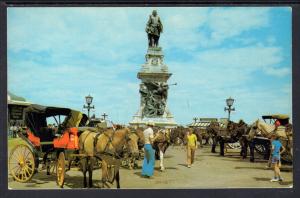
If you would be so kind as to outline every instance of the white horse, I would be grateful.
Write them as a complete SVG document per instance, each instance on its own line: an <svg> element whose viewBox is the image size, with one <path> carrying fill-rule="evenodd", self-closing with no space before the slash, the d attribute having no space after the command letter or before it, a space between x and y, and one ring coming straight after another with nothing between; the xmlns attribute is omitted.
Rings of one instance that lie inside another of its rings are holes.
<svg viewBox="0 0 300 198"><path fill-rule="evenodd" d="M154 145L155 153L155 158L160 160L160 170L163 171L165 170L164 163L164 154L166 150L170 144L168 140L168 132L158 131L156 135L155 134L155 139L153 145Z"/></svg>

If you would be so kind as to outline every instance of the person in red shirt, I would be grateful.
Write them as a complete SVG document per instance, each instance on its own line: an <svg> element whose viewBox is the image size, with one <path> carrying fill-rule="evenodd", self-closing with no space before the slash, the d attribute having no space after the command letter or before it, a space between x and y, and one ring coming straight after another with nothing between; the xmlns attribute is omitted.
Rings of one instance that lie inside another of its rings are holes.
<svg viewBox="0 0 300 198"><path fill-rule="evenodd" d="M275 122L275 126L276 128L281 125L280 121L277 119Z"/></svg>

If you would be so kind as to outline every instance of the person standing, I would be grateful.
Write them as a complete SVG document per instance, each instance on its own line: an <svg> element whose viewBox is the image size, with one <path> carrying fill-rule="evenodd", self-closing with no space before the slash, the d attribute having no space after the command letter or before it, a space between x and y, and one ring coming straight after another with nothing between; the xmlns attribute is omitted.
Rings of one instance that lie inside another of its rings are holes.
<svg viewBox="0 0 300 198"><path fill-rule="evenodd" d="M276 134L272 134L271 139L272 148L271 151L271 162L273 166L274 170L274 178L269 181L273 182L282 181L283 179L280 174L281 160L280 158L282 153L285 152L285 148L284 148L279 140L279 138Z"/></svg>
<svg viewBox="0 0 300 198"><path fill-rule="evenodd" d="M147 125L147 129L145 129L143 133L144 133L145 142L144 147L144 152L145 152L143 164L142 169L142 176L149 178L152 176L153 176L155 163L155 156L154 151L152 147L154 136L153 129L151 128L155 125L154 124L153 122L148 122Z"/></svg>
<svg viewBox="0 0 300 198"><path fill-rule="evenodd" d="M17 132L18 128L17 127L17 123L15 123L13 127L13 138L16 138L17 136Z"/></svg>
<svg viewBox="0 0 300 198"><path fill-rule="evenodd" d="M10 123L9 132L9 137L12 138L13 138L13 132L14 126L13 128L13 123Z"/></svg>
<svg viewBox="0 0 300 198"><path fill-rule="evenodd" d="M197 148L197 137L194 133L192 129L191 128L188 130L187 139L187 167L190 168L191 168L191 166L194 162L194 158L195 152Z"/></svg>

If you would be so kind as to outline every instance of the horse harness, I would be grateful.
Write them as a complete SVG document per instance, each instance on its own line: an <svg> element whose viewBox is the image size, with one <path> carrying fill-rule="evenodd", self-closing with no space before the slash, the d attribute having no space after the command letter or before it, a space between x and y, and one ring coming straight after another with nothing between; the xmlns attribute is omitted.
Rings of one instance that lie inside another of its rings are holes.
<svg viewBox="0 0 300 198"><path fill-rule="evenodd" d="M100 158L101 159L100 155L105 155L113 157L113 159L120 159L122 158L116 150L113 145L112 142L115 135L115 131L114 131L112 136L111 136L104 132L103 134L108 138L108 140L103 151L101 152L97 152L96 149L96 145L98 141L98 139L101 134L102 133L97 133L97 134L94 138L94 154L96 158ZM125 141L127 142L131 139L128 136L127 132L125 136ZM109 145L111 145L113 149L111 150L109 149Z"/></svg>

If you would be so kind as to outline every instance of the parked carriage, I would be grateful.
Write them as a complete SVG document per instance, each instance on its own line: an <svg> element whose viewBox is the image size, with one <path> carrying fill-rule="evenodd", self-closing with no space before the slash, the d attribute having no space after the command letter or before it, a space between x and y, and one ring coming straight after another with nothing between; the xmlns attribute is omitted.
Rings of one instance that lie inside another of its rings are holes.
<svg viewBox="0 0 300 198"><path fill-rule="evenodd" d="M20 138L24 140L27 143L18 145L11 150L9 158L9 166L10 172L14 179L19 182L26 182L30 180L37 171L40 163L47 168L47 174L50 174L50 169L56 170L57 182L58 186L63 187L64 183L65 173L67 164L70 168L70 161L74 158L79 148L78 141L78 126L84 126L88 119L86 115L74 110L68 108L48 107L37 105L31 105L25 109L25 121L27 128L26 132L18 134ZM48 125L54 123L54 125Z"/></svg>
<svg viewBox="0 0 300 198"><path fill-rule="evenodd" d="M281 136L280 135L280 140L285 147L287 147L288 151L284 153L283 153L281 157L283 161L290 162L292 162L292 146L293 148L292 142L293 144L292 137L293 133L292 128L292 124L290 124L288 115L280 114L275 114L271 115L263 115L262 118L267 125L274 125L274 127L277 120L279 124L274 132L275 133L281 133L285 134L285 137ZM252 143L256 152L264 156L264 159L269 159L271 146L270 137L266 135L261 133L261 134L256 135L253 139ZM254 161L253 152L251 155L251 161Z"/></svg>

